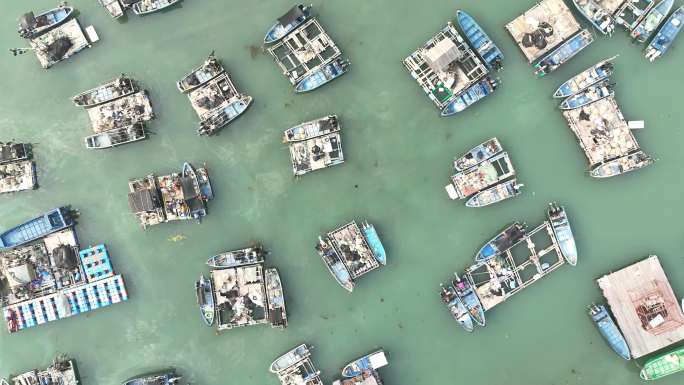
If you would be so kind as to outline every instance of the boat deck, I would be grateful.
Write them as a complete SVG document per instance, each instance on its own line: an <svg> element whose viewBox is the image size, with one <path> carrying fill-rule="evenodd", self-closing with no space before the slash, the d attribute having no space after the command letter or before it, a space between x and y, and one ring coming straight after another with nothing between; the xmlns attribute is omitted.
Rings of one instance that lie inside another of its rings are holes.
<svg viewBox="0 0 684 385"><path fill-rule="evenodd" d="M339 131L322 135L305 140L289 143L290 157L294 175L297 176L303 175L309 172L329 167L335 165L343 163L344 159L341 142L341 136Z"/></svg>
<svg viewBox="0 0 684 385"><path fill-rule="evenodd" d="M341 55L341 51L315 18L310 18L280 41L267 49L272 56L287 78L293 85L297 85L302 79L316 71L323 66L333 61Z"/></svg>
<svg viewBox="0 0 684 385"><path fill-rule="evenodd" d="M327 238L349 271L353 280L381 266L374 256L373 251L367 242L357 223L353 221L345 225L327 233Z"/></svg>
<svg viewBox="0 0 684 385"><path fill-rule="evenodd" d="M657 256L649 256L648 258L602 277L596 280L629 346L633 358L639 358L678 342L684 339L684 315Z"/></svg>
<svg viewBox="0 0 684 385"><path fill-rule="evenodd" d="M46 69L59 62L66 59L85 48L90 47L90 43L76 18L67 21L51 30L30 40L30 45L39 61L42 67ZM65 51L62 50L59 42L65 38L73 44Z"/></svg>
<svg viewBox="0 0 684 385"><path fill-rule="evenodd" d="M219 331L238 327L268 323L268 311L263 266L262 264L251 265L232 268L212 270L210 274L213 284L214 295L216 299L217 327Z"/></svg>
<svg viewBox="0 0 684 385"><path fill-rule="evenodd" d="M118 128L127 127L139 122L148 121L154 118L154 113L147 93L144 90L112 101L105 104L86 109L90 118L93 131L98 133Z"/></svg>
<svg viewBox="0 0 684 385"><path fill-rule="evenodd" d="M193 108L200 119L203 119L212 112L224 107L240 98L241 96L228 74L224 72L206 84L190 92L188 97Z"/></svg>
<svg viewBox="0 0 684 385"><path fill-rule="evenodd" d="M504 26L522 51L529 63L533 63L579 31L581 27L566 4L561 0L543 0L527 11ZM523 41L525 36L530 34L535 35L543 42L536 46L533 41L526 44ZM552 30L551 34L547 36L541 32L541 23L547 23Z"/></svg>
<svg viewBox="0 0 684 385"><path fill-rule="evenodd" d="M160 224L166 221L165 213L159 197L159 191L156 178L152 175L148 175L147 177L138 179L129 180L129 206L140 222L143 227Z"/></svg>
<svg viewBox="0 0 684 385"><path fill-rule="evenodd" d="M559 244L548 221L544 221L541 225L528 232L526 237L514 247L507 250L499 256L491 259L486 262L472 266L465 271L465 276L474 288L485 310L489 310L530 286L566 263L562 256ZM527 248L527 256L522 258L518 257L519 250ZM541 248L535 242L542 244Z"/></svg>
<svg viewBox="0 0 684 385"><path fill-rule="evenodd" d="M579 142L587 157L591 167L606 161L618 158L638 150L639 146L624 117L614 97L608 97L577 109L563 111L563 115Z"/></svg>
<svg viewBox="0 0 684 385"><path fill-rule="evenodd" d="M189 193L194 194L194 191L187 191L188 189L184 187L181 175L180 173L173 173L171 174L157 177L157 183L162 199L162 203L165 213L166 221L181 220L190 219L190 207L187 201L189 197L185 195Z"/></svg>
<svg viewBox="0 0 684 385"><path fill-rule="evenodd" d="M35 169L35 163L30 160L25 160L12 163L0 164L0 193L16 192L21 191L34 189L37 185L37 179Z"/></svg>
<svg viewBox="0 0 684 385"><path fill-rule="evenodd" d="M410 55L403 60L403 64L428 96L440 110L447 106L455 97L469 88L489 72L483 62L465 41L452 24L449 24L438 33Z"/></svg>

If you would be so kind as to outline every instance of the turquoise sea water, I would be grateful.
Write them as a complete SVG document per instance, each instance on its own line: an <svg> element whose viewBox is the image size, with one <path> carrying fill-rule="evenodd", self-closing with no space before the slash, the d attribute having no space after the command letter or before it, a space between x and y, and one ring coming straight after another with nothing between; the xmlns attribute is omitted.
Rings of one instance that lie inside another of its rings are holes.
<svg viewBox="0 0 684 385"><path fill-rule="evenodd" d="M83 26L94 24L102 41L45 72L30 54L14 57L5 52L0 60L2 98L0 102L0 137L35 143L40 190L0 197L0 228L4 229L50 208L69 203L82 212L77 229L82 245L107 243L116 269L125 275L131 299L127 303L11 335L0 331L0 377L47 364L58 351L76 357L84 384L114 385L140 372L174 365L194 384L278 384L267 369L272 359L302 341L315 345L314 359L328 384L348 361L381 345L391 353L390 366L381 372L386 384L639 384L638 363L622 361L606 346L586 314L585 305L602 299L594 278L653 254L658 254L676 293L684 296L684 270L681 196L682 130L680 118L683 55L678 44L658 63L649 64L621 30L610 39L602 37L564 67L544 79L538 79L502 26L532 5L532 1L313 1L321 22L352 62L351 73L310 94L296 95L270 58L259 49L265 31L292 3L285 1L185 0L180 7L158 14L114 22L94 0L73 0ZM488 326L469 335L460 330L439 302L438 284L471 263L477 249L503 226L516 218L533 226L543 220L547 202L555 200L567 206L580 252L578 267L564 267L488 314ZM647 128L635 133L643 149L660 161L642 171L602 181L586 175L586 159L550 96L562 81L602 59L619 53L616 65L617 98L628 120L645 119ZM458 7L469 11L504 50L506 60L497 94L458 117L442 119L400 61L453 18ZM258 239L272 252L267 262L281 271L291 325L284 331L255 327L232 330L219 336L201 323L192 284L205 269L206 258L220 251L243 246ZM138 79L149 92L158 119L148 125L155 133L148 141L101 152L86 151L81 141L90 131L86 112L72 105L69 97L124 72ZM165 224L142 232L127 206L127 179L175 170L185 161L208 163L217 195L203 224ZM449 200L443 188L451 171L452 158L492 135L498 137L510 154L526 190L519 198L476 210ZM174 84L214 49L240 89L256 99L249 111L215 138L196 137L196 115ZM355 218L374 222L388 251L388 266L361 279L351 296L335 283L312 248L319 234ZM346 164L294 180L280 133L289 126L334 112L342 119ZM40 10L55 6L52 0L6 1L0 19L0 48L25 46L15 32L16 18L29 9ZM684 377L681 373L658 382L678 385ZM179 233L187 238L178 242L168 240Z"/></svg>

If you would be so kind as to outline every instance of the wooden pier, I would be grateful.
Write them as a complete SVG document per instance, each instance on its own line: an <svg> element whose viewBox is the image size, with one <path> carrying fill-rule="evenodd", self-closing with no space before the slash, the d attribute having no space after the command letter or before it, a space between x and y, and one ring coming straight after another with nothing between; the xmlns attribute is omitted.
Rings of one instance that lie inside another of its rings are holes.
<svg viewBox="0 0 684 385"><path fill-rule="evenodd" d="M641 261L610 274L600 277L597 281L624 336L630 349L633 358L638 358L654 352L684 339L684 316L673 291L659 261L658 257L653 255Z"/></svg>

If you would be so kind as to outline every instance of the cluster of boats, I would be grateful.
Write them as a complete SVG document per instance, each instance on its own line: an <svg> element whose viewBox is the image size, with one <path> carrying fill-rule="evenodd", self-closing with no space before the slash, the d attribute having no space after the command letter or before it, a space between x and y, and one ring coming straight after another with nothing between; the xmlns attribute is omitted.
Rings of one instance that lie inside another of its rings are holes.
<svg viewBox="0 0 684 385"><path fill-rule="evenodd" d="M341 286L351 293L355 286L355 281L362 276L387 264L386 252L374 226L365 220L360 228L356 222L352 221L320 237L316 248L325 265L331 274Z"/></svg>
<svg viewBox="0 0 684 385"><path fill-rule="evenodd" d="M197 131L198 135L214 135L222 128L230 123L248 109L252 102L252 97L239 92L227 72L212 52L204 62L177 82L177 87L180 92L187 95L193 108L200 119L199 127Z"/></svg>
<svg viewBox="0 0 684 385"><path fill-rule="evenodd" d="M51 365L44 369L35 369L10 377L8 382L0 377L0 385L33 385L53 384L66 385L80 385L80 377L77 370L75 360L63 355L58 355L53 361Z"/></svg>
<svg viewBox="0 0 684 385"><path fill-rule="evenodd" d="M84 138L86 149L102 149L114 147L142 140L147 137L145 123L154 118L154 113L146 91L141 89L135 79L123 74L118 77L94 88L80 93L72 97L72 101L76 106L85 108L91 120L92 129L95 133Z"/></svg>
<svg viewBox="0 0 684 385"><path fill-rule="evenodd" d="M522 184L517 183L516 174L507 152L504 151L498 139L494 137L482 143L470 150L460 157L455 159L453 165L456 172L451 178L451 183L445 187L450 199L467 199L466 207L482 207L520 195Z"/></svg>
<svg viewBox="0 0 684 385"><path fill-rule="evenodd" d="M208 278L203 275L195 284L196 296L202 318L206 326L213 326L216 322L218 331L243 326L270 323L271 327L283 329L287 326L287 315L281 279L276 268L264 268L263 264L266 253L262 246L258 244L250 247L221 253L209 258L207 264L212 270Z"/></svg>
<svg viewBox="0 0 684 385"><path fill-rule="evenodd" d="M26 143L0 142L0 194L35 189L38 187L36 167L33 157L32 148L31 144Z"/></svg>
<svg viewBox="0 0 684 385"><path fill-rule="evenodd" d="M269 368L270 372L276 375L283 385L324 385L318 370L311 359L311 352L313 348L305 344L301 344L282 355L272 362ZM342 378L333 381L333 385L384 385L377 370L388 365L388 356L381 348L352 361L345 365L341 371Z"/></svg>
<svg viewBox="0 0 684 385"><path fill-rule="evenodd" d="M314 90L345 74L349 70L350 62L342 57L342 53L335 43L312 14L311 7L300 4L294 6L278 19L276 23L268 30L264 38L264 45L286 77L294 87L295 92L300 93Z"/></svg>
<svg viewBox="0 0 684 385"><path fill-rule="evenodd" d="M340 120L337 115L329 115L314 120L302 123L285 130L283 137L283 142L288 144L293 174L297 177L313 171L330 167L344 163L344 156L342 148Z"/></svg>
<svg viewBox="0 0 684 385"><path fill-rule="evenodd" d="M99 3L105 8L112 18L118 19L124 15L127 9L131 9L134 14L139 15L147 15L170 7L180 2L182 0L98 0Z"/></svg>
<svg viewBox="0 0 684 385"><path fill-rule="evenodd" d="M458 10L456 16L457 23L465 36L465 40L453 24L449 23L440 32L403 60L403 64L440 111L440 116L450 116L463 111L470 106L494 92L498 85L498 81L490 76L491 71L502 70L504 54L474 19L466 11Z"/></svg>

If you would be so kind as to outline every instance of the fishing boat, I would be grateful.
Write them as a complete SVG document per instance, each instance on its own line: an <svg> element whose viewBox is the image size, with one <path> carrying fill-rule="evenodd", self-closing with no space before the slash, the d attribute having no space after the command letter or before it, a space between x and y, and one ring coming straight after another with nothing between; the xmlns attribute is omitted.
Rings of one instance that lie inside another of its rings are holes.
<svg viewBox="0 0 684 385"><path fill-rule="evenodd" d="M535 65L535 74L540 77L542 77L552 72L568 61L594 41L594 37L590 31L586 29L584 29L573 36L548 54Z"/></svg>
<svg viewBox="0 0 684 385"><path fill-rule="evenodd" d="M456 292L456 290L452 285L448 285L446 288L442 285L440 294L442 301L447 307L455 320L459 323L464 330L471 333L474 329L473 320L463 302Z"/></svg>
<svg viewBox="0 0 684 385"><path fill-rule="evenodd" d="M66 208L62 207L53 209L42 215L10 229L0 234L0 249L17 247L27 243L44 237L50 234L65 229L75 224L74 220Z"/></svg>
<svg viewBox="0 0 684 385"><path fill-rule="evenodd" d="M203 85L216 77L226 70L215 57L213 51L202 65L194 69L189 73L184 76L181 80L176 83L178 90L182 93L187 93Z"/></svg>
<svg viewBox="0 0 684 385"><path fill-rule="evenodd" d="M484 207L516 196L521 193L521 188L525 185L517 183L517 179L512 179L486 189L479 192L470 198L466 203L466 207Z"/></svg>
<svg viewBox="0 0 684 385"><path fill-rule="evenodd" d="M517 222L514 223L505 228L491 240L481 247L475 257L476 262L483 262L499 255L514 246L525 238L526 234L526 226Z"/></svg>
<svg viewBox="0 0 684 385"><path fill-rule="evenodd" d="M590 171L590 176L597 178L607 178L637 170L650 165L655 161L640 149L639 149L624 156L594 165Z"/></svg>
<svg viewBox="0 0 684 385"><path fill-rule="evenodd" d="M213 295L213 287L210 279L208 279L203 275L201 275L200 279L195 283L196 297L197 302L200 307L201 316L207 326L212 326L215 318L215 303Z"/></svg>
<svg viewBox="0 0 684 385"><path fill-rule="evenodd" d="M457 171L462 171L474 166L486 160L503 151L502 146L496 137L493 137L473 148L460 157L454 160L454 169Z"/></svg>
<svg viewBox="0 0 684 385"><path fill-rule="evenodd" d="M660 3L651 9L648 13L635 28L631 31L630 36L640 43L645 43L662 22L668 15L674 4L674 0L661 0Z"/></svg>
<svg viewBox="0 0 684 385"><path fill-rule="evenodd" d="M597 101L614 95L614 84L611 84L609 80L607 79L598 83L588 87L584 90L576 94L565 99L559 106L560 109L565 110L569 110L579 108L595 102Z"/></svg>
<svg viewBox="0 0 684 385"><path fill-rule="evenodd" d="M606 306L593 304L589 309L589 314L599 330L602 336L613 350L620 356L626 360L631 360L630 350L622 334L605 307Z"/></svg>
<svg viewBox="0 0 684 385"><path fill-rule="evenodd" d="M133 79L124 74L104 84L89 90L83 92L71 98L73 102L76 106L81 106L87 108L91 107L111 101L115 99L129 95L139 91L139 88Z"/></svg>
<svg viewBox="0 0 684 385"><path fill-rule="evenodd" d="M270 364L269 371L272 373L277 374L283 371L296 365L300 362L308 358L311 354L311 350L306 344L302 344L289 351L279 357Z"/></svg>
<svg viewBox="0 0 684 385"><path fill-rule="evenodd" d="M135 14L140 15L146 15L155 12L160 11L180 2L180 0L140 0L132 5L132 9Z"/></svg>
<svg viewBox="0 0 684 385"><path fill-rule="evenodd" d="M593 66L572 77L561 85L556 91L553 96L555 98L566 98L576 94L582 91L588 87L608 78L613 74L614 68L613 62L617 55L610 58L602 60Z"/></svg>
<svg viewBox="0 0 684 385"><path fill-rule="evenodd" d="M68 19L72 14L75 8L61 4L59 7L41 13L36 16L33 12L29 12L21 16L19 19L18 33L22 38L31 39L59 25Z"/></svg>
<svg viewBox="0 0 684 385"><path fill-rule="evenodd" d="M362 222L362 230L367 241L373 252L374 257L381 265L386 265L386 253L383 245L378 235L374 226L366 221Z"/></svg>
<svg viewBox="0 0 684 385"><path fill-rule="evenodd" d="M318 88L339 77L347 72L350 64L350 61L338 57L338 58L318 69L307 76L297 83L295 87L295 92L299 93L308 92Z"/></svg>
<svg viewBox="0 0 684 385"><path fill-rule="evenodd" d="M550 203L547 213L553 232L559 244L562 255L566 262L572 266L576 265L578 255L573 233L564 208L554 203Z"/></svg>
<svg viewBox="0 0 684 385"><path fill-rule="evenodd" d="M655 380L684 370L684 347L679 348L648 360L644 365L640 372L640 377L645 380Z"/></svg>
<svg viewBox="0 0 684 385"><path fill-rule="evenodd" d="M479 298L475 292L471 284L466 280L461 279L455 274L456 276L452 283L453 288L455 289L457 294L461 299L472 319L477 325L484 327L486 323L484 308Z"/></svg>
<svg viewBox="0 0 684 385"><path fill-rule="evenodd" d="M269 44L277 42L308 19L311 15L311 6L305 6L300 4L294 6L286 13L277 19L277 22L269 29L264 38L264 44Z"/></svg>
<svg viewBox="0 0 684 385"><path fill-rule="evenodd" d="M101 149L110 148L142 140L146 138L145 126L143 122L139 122L132 125L101 132L84 138L86 148L91 149Z"/></svg>
<svg viewBox="0 0 684 385"><path fill-rule="evenodd" d="M484 61L488 69L493 70L501 70L503 67L503 62L504 56L502 52L476 21L467 13L461 10L457 10L457 20L460 27L464 32L466 38L470 44L477 52Z"/></svg>
<svg viewBox="0 0 684 385"><path fill-rule="evenodd" d="M253 97L244 95L233 102L212 112L209 116L204 117L200 123L200 127L197 131L199 135L205 135L210 136L215 134L223 127L229 124L247 110L247 108L252 104Z"/></svg>
<svg viewBox="0 0 684 385"><path fill-rule="evenodd" d="M680 31L684 22L684 5L675 10L660 28L655 36L646 48L644 54L647 59L652 62L659 57L665 54L672 44L674 40Z"/></svg>
<svg viewBox="0 0 684 385"><path fill-rule="evenodd" d="M498 85L498 81L487 76L485 78L469 87L443 108L440 114L443 117L450 116L463 111L472 105L493 93L496 89Z"/></svg>
<svg viewBox="0 0 684 385"><path fill-rule="evenodd" d="M254 264L263 262L263 257L266 253L260 244L255 246L226 252L213 256L208 259L207 264L209 267L218 269L225 268L229 268Z"/></svg>
<svg viewBox="0 0 684 385"><path fill-rule="evenodd" d="M319 242L316 248L325 265L331 274L342 287L351 293L355 286L350 273L335 250L319 236Z"/></svg>
<svg viewBox="0 0 684 385"><path fill-rule="evenodd" d="M343 377L347 378L351 378L362 375L364 373L370 371L374 371L388 365L388 361L386 353L381 349L363 356L347 364L341 371Z"/></svg>
<svg viewBox="0 0 684 385"><path fill-rule="evenodd" d="M611 35L615 28L615 21L611 14L593 0L571 0L575 6L586 19L590 21L590 23L604 35Z"/></svg>
<svg viewBox="0 0 684 385"><path fill-rule="evenodd" d="M124 8L119 0L98 0L99 3L105 8L112 18L117 19L124 15Z"/></svg>
<svg viewBox="0 0 684 385"><path fill-rule="evenodd" d="M32 157L31 149L31 145L27 143L16 143L8 142L4 143L0 142L0 165L4 164L17 162L27 160Z"/></svg>
<svg viewBox="0 0 684 385"><path fill-rule="evenodd" d="M283 140L285 142L293 142L305 140L339 131L340 131L340 124L337 115L331 115L303 123L285 130Z"/></svg>
<svg viewBox="0 0 684 385"><path fill-rule="evenodd" d="M451 176L451 182L445 188L450 199L466 199L480 192L507 180L516 175L516 173L509 156L507 152L500 152L492 157L481 162L463 171L461 171Z"/></svg>
<svg viewBox="0 0 684 385"><path fill-rule="evenodd" d="M278 271L274 268L269 268L264 271L266 294L268 301L268 315L271 327L283 329L287 327L287 315L282 284Z"/></svg>
<svg viewBox="0 0 684 385"><path fill-rule="evenodd" d="M190 205L190 213L191 217L199 221L205 216L207 215L206 204L207 201L213 199L213 193L208 175L205 168L202 168L199 172L195 170L191 164L187 162L185 162L182 169L182 180L190 180L196 195L189 203Z"/></svg>
<svg viewBox="0 0 684 385"><path fill-rule="evenodd" d="M183 378L179 375L177 375L175 369L169 369L163 371L147 374L137 376L125 381L123 385L173 385L178 383Z"/></svg>

